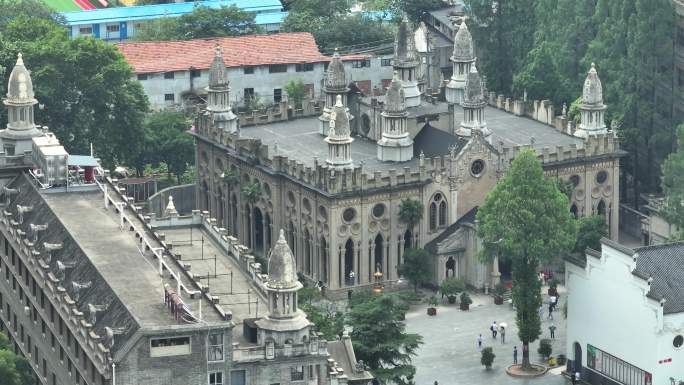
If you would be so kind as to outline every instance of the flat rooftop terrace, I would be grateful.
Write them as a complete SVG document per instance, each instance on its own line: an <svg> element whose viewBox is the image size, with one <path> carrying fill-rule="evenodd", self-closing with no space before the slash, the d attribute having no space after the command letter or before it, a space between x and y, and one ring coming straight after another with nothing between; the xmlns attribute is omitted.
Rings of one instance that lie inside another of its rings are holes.
<svg viewBox="0 0 684 385"><path fill-rule="evenodd" d="M270 124L245 127L241 128L241 136L261 140L263 144L271 146L277 145L278 149L277 154L296 160L307 166L313 167L315 156L320 163L324 163L328 155L328 147L319 131L319 121L317 117L311 117ZM531 144L533 137L535 150L540 153L545 146L554 152L557 146L567 146L574 144L579 148L583 148L583 140L560 132L554 128L529 118L517 116L487 105L485 109L485 118L488 126L492 133L492 144L498 148L499 142L503 142L504 149ZM352 146L352 157L355 167L363 161L365 171L385 171L407 167L418 167L418 158L405 162L382 162L377 159L377 142L361 137L355 137ZM411 116L418 116L430 114L448 114L447 103L429 104L425 103L420 106L408 109ZM457 123L462 119L463 111L459 108Z"/></svg>
<svg viewBox="0 0 684 385"><path fill-rule="evenodd" d="M179 325L164 303L163 285L167 284L175 290L177 282L171 278L168 271L164 271L164 277L158 275L158 261L150 251L141 251L140 242L135 236L135 232L119 229L119 214L115 212L113 206L105 210L102 191L57 193L41 191L41 195L51 210L59 219L69 234L82 250L98 272L140 325L146 327ZM198 315L199 301L203 301L203 322L222 322L221 318L210 306L209 302L203 299L191 299L184 292L182 299L196 317ZM181 279L188 288L192 287L188 279ZM167 260L173 270L173 263Z"/></svg>

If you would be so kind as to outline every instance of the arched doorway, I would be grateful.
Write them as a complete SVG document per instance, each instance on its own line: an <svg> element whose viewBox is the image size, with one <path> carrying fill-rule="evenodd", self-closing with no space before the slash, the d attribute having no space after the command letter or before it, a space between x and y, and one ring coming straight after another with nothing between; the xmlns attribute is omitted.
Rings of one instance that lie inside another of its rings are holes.
<svg viewBox="0 0 684 385"><path fill-rule="evenodd" d="M237 237L239 235L238 216L238 208L237 199L235 194L232 194L231 201L231 229L233 236Z"/></svg>
<svg viewBox="0 0 684 385"><path fill-rule="evenodd" d="M356 272L354 273L354 277L350 278L350 274L353 270L354 264L354 243L350 237L345 244L344 263L344 267L343 271L344 277L340 280L346 283L346 285L353 285L355 281L355 276Z"/></svg>
<svg viewBox="0 0 684 385"><path fill-rule="evenodd" d="M512 279L512 260L508 258L503 258L499 255L498 261L498 265L500 274L501 274L500 278L507 281L508 280Z"/></svg>
<svg viewBox="0 0 684 385"><path fill-rule="evenodd" d="M288 242L294 256L298 264L300 264L302 260L298 258L298 254L296 251L295 233L295 229L294 225L292 221L289 221L288 226Z"/></svg>
<svg viewBox="0 0 684 385"><path fill-rule="evenodd" d="M271 219L270 215L267 213L263 216L265 217L264 221L265 223L265 227L264 225L265 231L264 238L265 242L264 246L264 250L267 254L271 247L272 243L272 239L271 237L272 231L271 227L272 227Z"/></svg>
<svg viewBox="0 0 684 385"><path fill-rule="evenodd" d="M244 214L246 222L245 221L246 227L246 238L245 240L247 245L249 245L253 250L254 246L254 245L252 241L253 239L252 223L251 216L252 216L250 210L249 205L246 204L245 207Z"/></svg>
<svg viewBox="0 0 684 385"><path fill-rule="evenodd" d="M404 234L404 251L412 247L413 241L413 237L412 233L410 229L407 229Z"/></svg>
<svg viewBox="0 0 684 385"><path fill-rule="evenodd" d="M208 185L206 181L203 181L202 186L202 198L201 203L203 211L204 210L209 210L209 189Z"/></svg>
<svg viewBox="0 0 684 385"><path fill-rule="evenodd" d="M605 216L606 212L606 205L604 201L602 200L600 200L597 206L597 210L596 211L598 215L600 215Z"/></svg>
<svg viewBox="0 0 684 385"><path fill-rule="evenodd" d="M456 260L451 256L450 255L445 264L446 277L444 278L449 278L450 276L450 271L451 273L451 277L455 277Z"/></svg>
<svg viewBox="0 0 684 385"><path fill-rule="evenodd" d="M255 248L262 254L260 255L265 255L266 251L266 246L264 242L264 222L262 213L260 209L254 206L253 212L254 224L254 228Z"/></svg>
<svg viewBox="0 0 684 385"><path fill-rule="evenodd" d="M219 227L224 227L227 225L224 222L225 217L224 216L224 212L225 208L223 191L221 187L220 189L219 187L217 200L218 204L217 207L218 207L216 216Z"/></svg>
<svg viewBox="0 0 684 385"><path fill-rule="evenodd" d="M578 217L578 209L576 205L577 204L572 204L570 210L576 220Z"/></svg>
<svg viewBox="0 0 684 385"><path fill-rule="evenodd" d="M310 234L308 230L309 229L305 229L303 234L304 238L304 270L306 275L311 276L312 261L311 258L311 243Z"/></svg>
<svg viewBox="0 0 684 385"><path fill-rule="evenodd" d="M574 348L573 372L580 372L581 375L582 373L582 350L581 345L577 342L575 342L573 346Z"/></svg>
<svg viewBox="0 0 684 385"><path fill-rule="evenodd" d="M384 271L384 257L383 253L384 247L384 240L381 234L379 234L375 237L374 244L374 264L371 270L376 273L377 271L382 272Z"/></svg>
<svg viewBox="0 0 684 385"><path fill-rule="evenodd" d="M321 258L321 266L322 266L320 279L327 284L328 282L328 256L327 243L325 238L321 236L320 242L321 254L320 252Z"/></svg>

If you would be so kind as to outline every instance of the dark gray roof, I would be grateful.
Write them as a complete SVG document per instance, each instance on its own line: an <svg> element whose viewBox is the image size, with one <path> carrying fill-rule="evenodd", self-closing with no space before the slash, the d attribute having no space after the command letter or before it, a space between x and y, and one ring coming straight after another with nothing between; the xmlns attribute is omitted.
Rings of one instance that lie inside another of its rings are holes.
<svg viewBox="0 0 684 385"><path fill-rule="evenodd" d="M468 141L466 140L450 134L442 130L435 128L428 124L426 124L414 139L414 155L415 157L419 156L422 151L426 157L436 157L448 154L451 146L456 146L456 153L458 153Z"/></svg>
<svg viewBox="0 0 684 385"><path fill-rule="evenodd" d="M73 263L74 267L66 269L65 278L59 285L67 289L67 293L73 298L72 281L83 283L92 282L90 287L81 291L78 303L78 309L88 315L87 304L106 306L106 310L98 314L94 331L101 336L105 335L104 326L125 330L123 334L114 338L115 344L112 351L118 350L121 346L140 326L140 321L130 312L137 307L132 303L127 307L116 294L100 270L103 266L96 266L88 257L79 243L74 240L63 223L64 218L55 212L24 174L22 174L9 184L11 188L20 189L19 193L6 210L16 215L16 205L33 206L33 210L25 214L21 229L30 235L30 224L48 224L47 229L39 234L38 242L62 243L62 249L53 252L49 272L57 272L57 261L67 264ZM107 244L106 240L101 239L103 234L93 230L87 237L93 242L102 241L102 248L113 257L108 264L110 268L124 265L123 253L119 244ZM72 202L67 204L69 210L73 212L75 217L79 217L83 228L96 228L98 224L91 222L87 216L80 215L81 211L73 203L78 199L78 195L70 194L65 200ZM124 275L117 279L121 281L127 281L129 285L136 283L136 276ZM154 306L165 312L160 293L154 299ZM131 295L137 296L144 300L150 293L135 292L135 288L131 287ZM101 197L97 197L98 207L90 209L99 211L103 201ZM114 222L111 230L121 234L116 223ZM139 264L128 267L129 271L138 270ZM55 196L50 198L59 199Z"/></svg>
<svg viewBox="0 0 684 385"><path fill-rule="evenodd" d="M653 278L650 293L652 298L665 298L664 313L667 314L684 312L684 242L678 242L669 244L643 247L635 249L637 257L636 267L635 272Z"/></svg>
<svg viewBox="0 0 684 385"><path fill-rule="evenodd" d="M434 255L437 253L437 248L438 244L446 239L461 227L464 223L474 223L478 210L477 206L470 210L462 216L454 223L447 227L444 231L431 241L426 244L424 248L425 250Z"/></svg>

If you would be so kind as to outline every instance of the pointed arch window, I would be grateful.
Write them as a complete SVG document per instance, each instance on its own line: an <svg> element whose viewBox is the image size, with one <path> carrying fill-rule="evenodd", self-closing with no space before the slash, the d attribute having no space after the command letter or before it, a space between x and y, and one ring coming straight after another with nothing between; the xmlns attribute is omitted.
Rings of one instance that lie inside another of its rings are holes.
<svg viewBox="0 0 684 385"><path fill-rule="evenodd" d="M447 203L446 199L442 193L439 192L434 194L429 207L429 225L431 232L438 228L445 227L447 224L448 215L447 210Z"/></svg>

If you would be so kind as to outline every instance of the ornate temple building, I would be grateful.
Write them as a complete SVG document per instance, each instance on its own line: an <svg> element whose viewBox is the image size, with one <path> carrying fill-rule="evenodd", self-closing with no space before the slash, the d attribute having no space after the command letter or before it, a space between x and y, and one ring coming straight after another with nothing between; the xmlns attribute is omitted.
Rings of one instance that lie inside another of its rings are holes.
<svg viewBox="0 0 684 385"><path fill-rule="evenodd" d="M623 155L612 132L603 124L604 107L596 68L590 70L583 89L582 120L577 129L563 108L559 115L550 101L515 100L486 90L486 83L479 73L472 36L464 23L455 35L452 55L453 75L442 83L444 100L422 93L427 71L416 48L411 25L403 19L395 38L394 77L382 95L362 95L334 59L328 69L325 86L326 104L320 117L294 119L276 123L244 126L232 132L217 125L214 113L207 108L198 114L195 129L198 172L197 206L257 255L265 255L276 246L277 229L284 228L284 237L296 256L299 272L307 279L324 285L331 294L341 294L351 288L369 287L379 280L387 288L402 282L397 270L407 247L421 247L432 251L433 282L438 284L448 275L460 276L477 289L490 287L511 269L498 261L484 265L477 259L476 210L522 148L535 149L548 177L571 182L574 187L568 209L577 217L603 214L613 239L617 238L619 197L619 159ZM406 198L421 202L423 220L411 227L399 220L398 211Z"/></svg>

